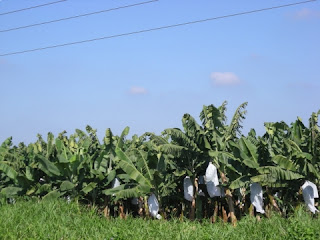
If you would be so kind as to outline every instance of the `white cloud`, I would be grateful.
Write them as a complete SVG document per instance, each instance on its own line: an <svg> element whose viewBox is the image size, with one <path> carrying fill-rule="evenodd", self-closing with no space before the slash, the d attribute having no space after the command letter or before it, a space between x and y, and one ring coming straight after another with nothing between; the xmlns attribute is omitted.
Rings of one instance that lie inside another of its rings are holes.
<svg viewBox="0 0 320 240"><path fill-rule="evenodd" d="M320 18L320 11L316 10L308 9L309 8L305 8L303 9L302 9L294 13L293 16L296 19L309 19Z"/></svg>
<svg viewBox="0 0 320 240"><path fill-rule="evenodd" d="M230 72L213 72L211 75L211 79L213 80L213 84L219 86L232 86L240 84L241 81L240 80L234 73Z"/></svg>
<svg viewBox="0 0 320 240"><path fill-rule="evenodd" d="M132 88L131 86L130 92L129 90L130 94L137 95L146 94L147 92L147 90L145 88L141 87L133 86Z"/></svg>

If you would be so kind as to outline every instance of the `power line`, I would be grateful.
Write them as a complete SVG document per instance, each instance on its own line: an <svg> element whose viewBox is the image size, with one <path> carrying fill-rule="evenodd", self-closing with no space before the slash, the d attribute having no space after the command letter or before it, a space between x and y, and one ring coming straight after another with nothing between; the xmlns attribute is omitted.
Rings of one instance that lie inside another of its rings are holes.
<svg viewBox="0 0 320 240"><path fill-rule="evenodd" d="M26 50L1 54L0 53L0 57L12 55L22 54L25 53L45 50L55 48L79 44L108 39L115 38L132 35L160 30L179 27L187 25L195 24L210 21L226 18L249 14L276 9L302 4L313 2L318 0L307 0L309 1L305 1L288 4L275 6L272 7L259 9L243 12L227 15L215 17L199 20L181 23L172 25L168 25L154 28L147 29L131 32L114 35L111 35L103 37L86 40L79 41L66 43L62 44L38 48Z"/></svg>
<svg viewBox="0 0 320 240"><path fill-rule="evenodd" d="M77 18L85 17L97 14L105 13L106 12L113 11L136 6L147 4L159 1L160 0L154 0L150 1L142 2L139 3L123 6L118 7L109 9L102 10L94 12L87 13L85 14L77 15L69 17L58 19L53 20L39 23L22 26L9 29L1 30L0 29L0 33L5 32L13 31L22 29L34 27L58 22L65 21Z"/></svg>
<svg viewBox="0 0 320 240"><path fill-rule="evenodd" d="M37 8L44 7L46 6L55 4L67 1L68 0L58 0L60 1L51 2L43 4L30 7L16 10L11 11L3 13L0 13L0 16L7 15L23 11L25 11Z"/></svg>

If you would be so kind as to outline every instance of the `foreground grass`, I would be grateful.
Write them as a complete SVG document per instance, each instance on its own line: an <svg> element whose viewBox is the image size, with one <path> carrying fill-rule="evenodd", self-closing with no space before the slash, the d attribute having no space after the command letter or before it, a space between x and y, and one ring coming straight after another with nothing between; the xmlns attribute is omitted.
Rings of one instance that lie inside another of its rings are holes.
<svg viewBox="0 0 320 240"><path fill-rule="evenodd" d="M240 220L236 229L229 224L218 223L213 225L208 222L196 222L173 220L167 221L147 220L130 218L126 220L114 219L108 220L98 215L94 209L87 209L75 203L68 204L62 201L52 202L26 202L22 201L12 205L5 205L0 207L0 239L115 239L225 239L296 239L320 239L320 220L312 217L302 210L298 211L295 215L287 219L285 219L275 216L270 219L263 219L258 223L255 218L247 217Z"/></svg>

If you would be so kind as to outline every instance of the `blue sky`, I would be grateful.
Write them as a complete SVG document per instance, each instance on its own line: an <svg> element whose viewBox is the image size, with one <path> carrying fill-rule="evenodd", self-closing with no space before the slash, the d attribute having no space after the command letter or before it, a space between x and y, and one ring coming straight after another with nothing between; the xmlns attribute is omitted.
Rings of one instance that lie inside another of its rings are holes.
<svg viewBox="0 0 320 240"><path fill-rule="evenodd" d="M77 128L84 129L87 124L97 129L101 139L107 127L119 135L125 126L130 126L132 134L142 134L147 131L159 133L166 128L181 127L181 119L184 113L191 113L197 120L203 105L213 104L217 106L227 99L229 121L237 106L248 100L248 113L244 125L243 133L254 127L259 134L264 134L264 122L285 121L290 124L298 115L307 123L311 113L320 110L320 45L320 7L319 0L311 3L181 27L37 52L0 57L0 142L13 135L14 143L35 141L37 132L45 136L50 131L56 134L65 130L70 134ZM284 0L279 1L195 0L161 0L154 3L48 25L15 31L0 33L0 54L129 32L230 14L295 2ZM110 0L69 0L58 4L13 14L0 16L0 30L136 3L140 1ZM1 0L0 13L50 2L33 0L23 1Z"/></svg>

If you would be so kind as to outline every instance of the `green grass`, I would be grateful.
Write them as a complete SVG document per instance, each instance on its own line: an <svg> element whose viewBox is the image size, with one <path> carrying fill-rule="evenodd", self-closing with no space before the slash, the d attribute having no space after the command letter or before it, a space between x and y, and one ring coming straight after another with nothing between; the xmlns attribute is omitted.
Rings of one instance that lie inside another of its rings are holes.
<svg viewBox="0 0 320 240"><path fill-rule="evenodd" d="M206 221L201 223L196 222L173 220L168 221L162 220L148 220L129 218L127 220L115 219L107 220L99 215L93 208L89 209L74 203L68 204L62 201L52 202L32 202L20 201L14 204L0 206L0 239L112 239L222 239L232 239L236 240L247 239L313 239L317 240L320 239L320 220L312 217L302 209L297 211L295 215L287 219L282 218L275 216L270 219L263 219L258 223L255 218L250 217L246 217L238 222L238 226L234 228L229 224L218 223L212 224Z"/></svg>

